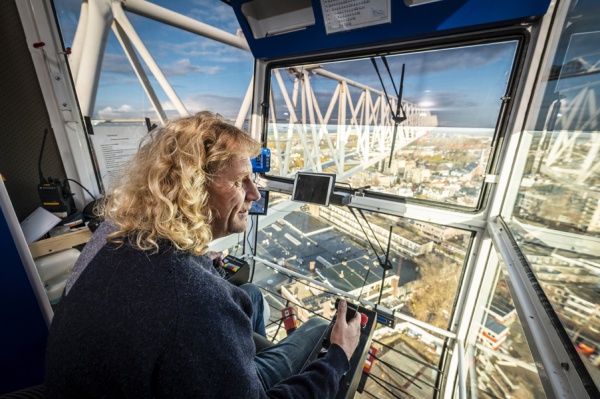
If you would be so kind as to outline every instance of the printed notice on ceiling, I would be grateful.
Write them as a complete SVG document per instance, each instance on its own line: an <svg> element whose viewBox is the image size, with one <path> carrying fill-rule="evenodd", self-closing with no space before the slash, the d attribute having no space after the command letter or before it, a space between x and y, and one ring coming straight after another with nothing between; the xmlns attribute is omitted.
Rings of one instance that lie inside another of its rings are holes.
<svg viewBox="0 0 600 399"><path fill-rule="evenodd" d="M323 12L326 32L328 34L356 29L391 22L390 5L390 0L321 0L321 4Z"/></svg>

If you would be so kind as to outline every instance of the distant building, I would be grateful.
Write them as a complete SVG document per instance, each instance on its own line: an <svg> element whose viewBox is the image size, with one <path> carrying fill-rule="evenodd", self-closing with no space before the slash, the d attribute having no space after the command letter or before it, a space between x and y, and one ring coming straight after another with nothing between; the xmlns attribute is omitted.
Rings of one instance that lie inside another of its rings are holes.
<svg viewBox="0 0 600 399"><path fill-rule="evenodd" d="M410 257L417 257L433 251L433 241L424 237L406 230L399 233L393 232L391 239L393 249L401 253ZM363 230L352 214L342 208L332 207L321 207L319 215L321 217L349 234L359 237L364 237ZM378 225L376 218L371 221L373 231L377 236L378 242L388 242L389 228ZM365 229L372 240L373 234L370 229Z"/></svg>
<svg viewBox="0 0 600 399"><path fill-rule="evenodd" d="M517 313L514 307L506 304L496 303L491 305L488 311L488 315L492 317L496 321L502 324L504 324L515 317Z"/></svg>
<svg viewBox="0 0 600 399"><path fill-rule="evenodd" d="M460 262L462 262L462 261L466 255L466 249L464 245L461 245L454 242L449 241L445 241L440 244L442 248L443 248L448 252L449 252L455 255L451 256L456 260Z"/></svg>
<svg viewBox="0 0 600 399"><path fill-rule="evenodd" d="M596 287L590 288L584 285L574 285L565 287L568 293L568 296L563 308L565 312L565 316L569 317L572 321L586 326L595 332L600 332L600 304L597 303L597 294Z"/></svg>
<svg viewBox="0 0 600 399"><path fill-rule="evenodd" d="M422 194L425 198L437 201L442 201L452 196L453 192L449 189L445 187L424 187Z"/></svg>
<svg viewBox="0 0 600 399"><path fill-rule="evenodd" d="M579 228L587 232L600 232L600 198L594 197L589 197L584 199L579 222Z"/></svg>
<svg viewBox="0 0 600 399"><path fill-rule="evenodd" d="M480 179L485 173L485 162L470 162L460 171L461 175L461 181L468 181Z"/></svg>
<svg viewBox="0 0 600 399"><path fill-rule="evenodd" d="M494 350L497 350L506 340L508 336L509 330L506 326L498 322L488 314L486 317L485 323L480 327L479 336L479 341L485 346Z"/></svg>
<svg viewBox="0 0 600 399"><path fill-rule="evenodd" d="M435 224L432 224L415 220L411 220L410 224L416 228L425 235L433 239L437 242L445 241L458 235L462 234L462 231L454 228Z"/></svg>
<svg viewBox="0 0 600 399"><path fill-rule="evenodd" d="M543 202L547 200L547 196L540 194L533 190L529 191L520 191L517 198L517 206L521 211L522 213L535 214L538 212Z"/></svg>
<svg viewBox="0 0 600 399"><path fill-rule="evenodd" d="M431 176L431 172L429 169L421 168L416 168L412 169L407 169L405 172L405 179L410 182L418 184L423 183L429 181Z"/></svg>

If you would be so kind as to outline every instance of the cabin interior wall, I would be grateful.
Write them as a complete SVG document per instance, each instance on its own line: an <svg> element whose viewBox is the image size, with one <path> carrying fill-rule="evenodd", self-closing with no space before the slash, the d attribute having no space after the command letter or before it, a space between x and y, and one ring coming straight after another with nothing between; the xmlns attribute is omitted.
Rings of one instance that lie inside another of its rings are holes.
<svg viewBox="0 0 600 399"><path fill-rule="evenodd" d="M30 48L25 36L15 1L0 1L0 35L3 39L4 56L0 58L0 94L0 107L2 119L0 154L0 171L6 180L5 184L18 219L21 221L41 205L37 189L39 181L38 162L45 127L50 127L50 120L29 51L43 51ZM42 169L46 177L65 179L66 176L55 137L50 133L47 138L43 156Z"/></svg>

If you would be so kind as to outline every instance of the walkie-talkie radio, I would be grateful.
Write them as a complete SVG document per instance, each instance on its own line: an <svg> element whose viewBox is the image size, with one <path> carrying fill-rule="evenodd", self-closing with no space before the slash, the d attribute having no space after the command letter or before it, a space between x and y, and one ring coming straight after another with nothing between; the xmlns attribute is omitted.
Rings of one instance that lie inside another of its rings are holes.
<svg viewBox="0 0 600 399"><path fill-rule="evenodd" d="M43 175L41 166L46 138L50 129L46 128L44 131L44 135L38 163L38 170L40 182L38 185L38 191L43 208L59 217L64 218L71 214L75 211L75 207L72 194L67 179L64 182L59 179L47 178Z"/></svg>

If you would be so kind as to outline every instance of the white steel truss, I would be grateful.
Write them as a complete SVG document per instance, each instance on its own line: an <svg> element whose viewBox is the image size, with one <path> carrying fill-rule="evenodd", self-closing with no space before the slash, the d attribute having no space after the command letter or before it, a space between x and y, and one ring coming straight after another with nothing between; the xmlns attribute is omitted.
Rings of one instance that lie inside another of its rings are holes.
<svg viewBox="0 0 600 399"><path fill-rule="evenodd" d="M283 96L289 117L285 131L278 128L278 119L271 94L270 102L276 149L275 160L283 177L296 173L290 165L292 157L292 141L297 140L302 145L303 169L318 172L327 170L336 173L340 182L353 174L370 167L390 156L390 148L396 135L395 149L400 149L426 134L426 128L437 125L436 118L414 104L402 102L408 119L395 128L390 109L395 109L397 100L391 97L387 100L384 93L328 71L317 65L294 68L288 71L294 76L294 87L290 97L278 70L274 72L278 88ZM73 44L73 54L70 59L71 67L83 115L92 116L94 108L106 40L110 27L115 34L161 122L166 122L167 115L143 68L143 61L180 115L190 114L130 22L124 10L218 41L224 44L248 51L249 47L243 37L231 34L143 0L88 0L82 2L80 18ZM315 74L339 82L324 115L309 81ZM235 122L235 126L242 127L247 117L251 103L253 82L251 81ZM337 131L333 134L326 128L333 119L337 120ZM349 86L360 89L361 93L357 99L352 98ZM295 110L299 99L302 104L299 116ZM332 114L337 105L337 114L334 119ZM325 156L331 160L326 162L321 159Z"/></svg>
<svg viewBox="0 0 600 399"><path fill-rule="evenodd" d="M551 107L560 107L555 112L549 112L549 118L557 118L551 131L544 129L536 156L538 163L542 153L546 152L544 161L539 169L546 174L550 175L563 182L575 183L579 185L583 184L600 171L600 163L597 156L600 150L600 136L591 132L597 131L600 122L600 109L597 103L598 96L596 91L599 87L574 88L578 91L573 98L568 102L564 99L555 100ZM551 143L547 146L546 141ZM547 125L552 121L548 121Z"/></svg>
<svg viewBox="0 0 600 399"><path fill-rule="evenodd" d="M408 118L397 126L390 116L392 109L396 109L397 99L390 97L386 100L385 93L330 72L317 65L286 69L293 77L293 86L291 96L284 83L280 70L273 70L273 75L285 103L286 125L285 129L281 128L273 99L274 95L272 86L269 102L271 111L270 120L273 129L274 147L273 159L281 177L293 175L297 169L290 167L290 162L296 155L293 146L294 138L301 144L303 157L300 169L316 172L333 171L341 182L356 173L376 164L391 156L390 151L396 130L395 149L401 149L426 134L429 128L437 125L437 119L414 104L407 102L401 103ZM311 85L311 78L315 74L338 82L330 100L327 110L323 113ZM361 90L358 98L354 100L349 89L349 85ZM337 119L331 117L337 105ZM335 133L328 132L328 127L335 127ZM321 160L324 156L332 160L325 162ZM331 124L332 120L337 120L336 125ZM300 116L295 112L300 107Z"/></svg>
<svg viewBox="0 0 600 399"><path fill-rule="evenodd" d="M124 13L123 8L140 15L247 51L249 46L243 38L218 29L143 0L84 0L82 3L80 17L73 43L73 54L70 59L71 68L83 115L89 116L93 114L101 68L109 26L115 32L141 83L162 122L165 120L165 114L145 74L133 49L137 50L143 60L181 116L190 114L174 90Z"/></svg>

